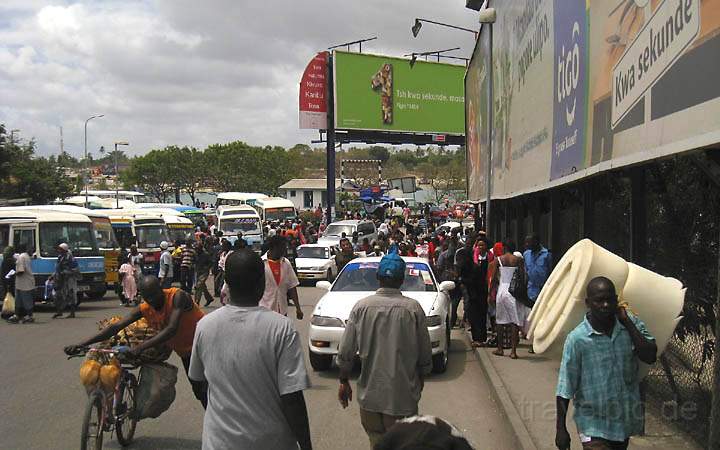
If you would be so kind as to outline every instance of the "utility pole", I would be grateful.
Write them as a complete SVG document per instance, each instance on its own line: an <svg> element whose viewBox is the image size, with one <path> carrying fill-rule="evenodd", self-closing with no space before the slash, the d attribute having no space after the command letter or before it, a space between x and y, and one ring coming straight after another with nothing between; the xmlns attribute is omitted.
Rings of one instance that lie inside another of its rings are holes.
<svg viewBox="0 0 720 450"><path fill-rule="evenodd" d="M63 127L61 126L59 126L60 136L60 156L63 156L64 154L64 150L63 131Z"/></svg>
<svg viewBox="0 0 720 450"><path fill-rule="evenodd" d="M335 186L335 136L334 113L333 72L333 61L332 52L328 57L328 72L327 76L328 84L328 98L327 119L326 142L326 148L327 182L326 186L327 194L326 222L328 226L333 221L333 210L335 206L336 199Z"/></svg>

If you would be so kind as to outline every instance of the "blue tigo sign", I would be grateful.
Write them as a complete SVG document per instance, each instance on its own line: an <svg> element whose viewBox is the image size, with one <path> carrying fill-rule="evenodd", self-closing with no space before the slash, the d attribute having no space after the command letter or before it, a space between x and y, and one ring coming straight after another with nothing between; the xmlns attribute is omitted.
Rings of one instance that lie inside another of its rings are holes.
<svg viewBox="0 0 720 450"><path fill-rule="evenodd" d="M554 33L555 37L554 52L554 96L553 109L554 119L551 170L551 180L571 174L584 167L585 154L584 150L587 92L586 86L587 74L586 48L587 26L585 3L579 1L569 2L561 0L554 0Z"/></svg>

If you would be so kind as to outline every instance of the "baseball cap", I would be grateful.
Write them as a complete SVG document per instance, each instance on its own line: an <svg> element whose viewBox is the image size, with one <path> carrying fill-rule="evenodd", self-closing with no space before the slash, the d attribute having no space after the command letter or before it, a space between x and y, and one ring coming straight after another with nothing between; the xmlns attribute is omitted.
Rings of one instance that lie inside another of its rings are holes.
<svg viewBox="0 0 720 450"><path fill-rule="evenodd" d="M63 242L57 246L65 251L69 251L69 248L68 244Z"/></svg>
<svg viewBox="0 0 720 450"><path fill-rule="evenodd" d="M163 249L168 249L169 245L168 242L164 241L163 240L160 244L160 248Z"/></svg>
<svg viewBox="0 0 720 450"><path fill-rule="evenodd" d="M378 269L378 276L398 279L404 277L406 265L404 260L397 254L397 247L393 247L381 260Z"/></svg>

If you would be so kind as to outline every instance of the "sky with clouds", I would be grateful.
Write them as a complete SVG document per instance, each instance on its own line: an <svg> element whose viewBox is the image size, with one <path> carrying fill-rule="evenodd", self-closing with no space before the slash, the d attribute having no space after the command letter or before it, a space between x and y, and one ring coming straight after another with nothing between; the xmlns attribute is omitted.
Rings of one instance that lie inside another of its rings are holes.
<svg viewBox="0 0 720 450"><path fill-rule="evenodd" d="M254 145L281 145L287 147L317 138L317 131L298 129L298 86L304 67L314 54L328 46L371 36L380 38L363 46L363 52L396 55L461 46L456 56L470 57L474 43L473 34L425 24L417 39L410 32L415 16L477 29L477 13L464 7L464 0L204 0L162 0L144 1L120 0L70 1L2 0L0 7L0 122L20 130L20 138L36 138L39 154L46 155L59 152L59 126L63 127L65 150L78 157L83 153L83 128L85 119L96 114L105 114L88 125L88 150L96 155L100 145L110 148L116 140L129 140L128 153L137 154L168 145L190 145L203 148L212 143L242 140Z"/></svg>

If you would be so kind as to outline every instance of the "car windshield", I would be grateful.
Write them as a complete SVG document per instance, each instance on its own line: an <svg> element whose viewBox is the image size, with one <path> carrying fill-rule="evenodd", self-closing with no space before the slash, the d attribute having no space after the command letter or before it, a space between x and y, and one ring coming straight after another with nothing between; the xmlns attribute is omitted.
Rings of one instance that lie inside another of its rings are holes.
<svg viewBox="0 0 720 450"><path fill-rule="evenodd" d="M377 273L379 262L356 263L352 262L346 265L333 286L332 291L346 292L355 291L376 291L379 287L379 283L377 279ZM407 263L406 267L405 278L400 290L407 292L437 292L435 282L428 266L422 263Z"/></svg>
<svg viewBox="0 0 720 450"><path fill-rule="evenodd" d="M300 258L307 258L326 259L330 259L329 249L326 247L299 247L297 250L297 256Z"/></svg>
<svg viewBox="0 0 720 450"><path fill-rule="evenodd" d="M331 224L325 229L324 235L331 236L341 236L343 232L347 237L351 237L354 231L356 226L352 225Z"/></svg>
<svg viewBox="0 0 720 450"><path fill-rule="evenodd" d="M56 246L63 241L69 245L74 256L78 257L87 256L101 256L92 224L88 223L79 223L67 222L63 223L40 223L40 244L41 256L46 257L56 257L58 254Z"/></svg>
<svg viewBox="0 0 720 450"><path fill-rule="evenodd" d="M238 234L238 232L247 233L251 232L260 233L260 223L258 218L254 217L245 217L241 218L220 219L220 230L227 234Z"/></svg>
<svg viewBox="0 0 720 450"><path fill-rule="evenodd" d="M167 231L166 226L149 225L151 226L140 226L136 227L137 246L144 249L151 248L159 248L162 241L170 241Z"/></svg>

